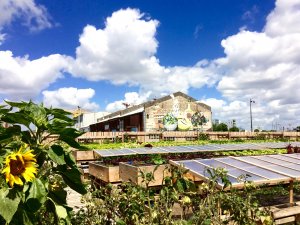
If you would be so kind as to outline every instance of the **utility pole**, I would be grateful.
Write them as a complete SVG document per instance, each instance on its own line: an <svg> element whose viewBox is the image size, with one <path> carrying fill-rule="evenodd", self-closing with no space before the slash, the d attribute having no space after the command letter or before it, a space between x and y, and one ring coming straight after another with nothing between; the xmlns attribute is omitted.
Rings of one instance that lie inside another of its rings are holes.
<svg viewBox="0 0 300 225"><path fill-rule="evenodd" d="M250 116L251 128L251 132L253 132L253 128L252 119L252 109L251 104L254 103L255 103L255 101L251 99L250 100Z"/></svg>

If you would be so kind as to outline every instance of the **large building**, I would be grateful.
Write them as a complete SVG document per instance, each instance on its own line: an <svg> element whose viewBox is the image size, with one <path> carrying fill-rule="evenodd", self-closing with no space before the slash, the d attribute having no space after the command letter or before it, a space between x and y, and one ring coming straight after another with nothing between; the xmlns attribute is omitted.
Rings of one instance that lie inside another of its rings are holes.
<svg viewBox="0 0 300 225"><path fill-rule="evenodd" d="M181 92L176 92L176 93L157 99L127 108L107 115L97 119L97 123L90 125L90 131L145 131L178 130L196 130L207 131L212 129L212 116L211 107L205 104L199 102L195 99Z"/></svg>

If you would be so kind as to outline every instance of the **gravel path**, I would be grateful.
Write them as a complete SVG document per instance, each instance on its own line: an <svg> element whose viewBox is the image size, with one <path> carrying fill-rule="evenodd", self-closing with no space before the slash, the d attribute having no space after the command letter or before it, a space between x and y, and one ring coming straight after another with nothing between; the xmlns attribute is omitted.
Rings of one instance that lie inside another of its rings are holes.
<svg viewBox="0 0 300 225"><path fill-rule="evenodd" d="M73 208L75 212L79 210L81 208L85 206L84 203L81 202L81 197L83 196L72 189L68 187L65 189L67 192L67 202L68 206L72 207Z"/></svg>

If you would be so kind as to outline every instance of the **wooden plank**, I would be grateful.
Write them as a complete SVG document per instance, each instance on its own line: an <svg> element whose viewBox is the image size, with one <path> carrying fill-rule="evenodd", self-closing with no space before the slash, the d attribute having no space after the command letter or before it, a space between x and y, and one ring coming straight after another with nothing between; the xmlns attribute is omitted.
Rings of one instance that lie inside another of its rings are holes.
<svg viewBox="0 0 300 225"><path fill-rule="evenodd" d="M293 186L294 181L292 180L290 181L289 190L289 203L292 204L294 203L294 198L293 193L294 195L293 191L293 188L294 184Z"/></svg>
<svg viewBox="0 0 300 225"><path fill-rule="evenodd" d="M295 216L290 216L292 217L288 217L275 220L275 224L277 225L286 224L293 222L295 222Z"/></svg>
<svg viewBox="0 0 300 225"><path fill-rule="evenodd" d="M119 167L120 166L108 166L103 164L97 163L90 163L89 166L89 174L105 182L109 183L120 182Z"/></svg>
<svg viewBox="0 0 300 225"><path fill-rule="evenodd" d="M154 165L143 165L137 166L131 165L127 163L122 163L121 161L120 166L120 176L121 180L127 182L131 182L135 184L144 186L145 184L146 183L142 183L143 178L141 176L140 170L144 173L153 173L154 169L156 168L155 172L154 173L154 180L149 183L149 186L157 186L162 185L162 184L164 177L169 176L171 175L169 170L170 166L168 164L158 165L160 166Z"/></svg>
<svg viewBox="0 0 300 225"><path fill-rule="evenodd" d="M94 156L93 150L89 150L91 151L73 151L73 154L77 162L78 161L87 161L91 160L91 161L95 159Z"/></svg>
<svg viewBox="0 0 300 225"><path fill-rule="evenodd" d="M287 217L292 216L296 216L294 215L300 214L300 206L298 205L290 207L289 207L277 210L272 213L274 219L278 219Z"/></svg>

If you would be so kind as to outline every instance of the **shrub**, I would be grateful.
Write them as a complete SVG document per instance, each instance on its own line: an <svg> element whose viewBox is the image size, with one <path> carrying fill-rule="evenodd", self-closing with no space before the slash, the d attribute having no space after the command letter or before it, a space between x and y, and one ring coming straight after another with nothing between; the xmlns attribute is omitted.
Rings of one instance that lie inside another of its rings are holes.
<svg viewBox="0 0 300 225"><path fill-rule="evenodd" d="M200 133L198 136L198 140L200 140L204 141L209 140L209 135L204 133Z"/></svg>

